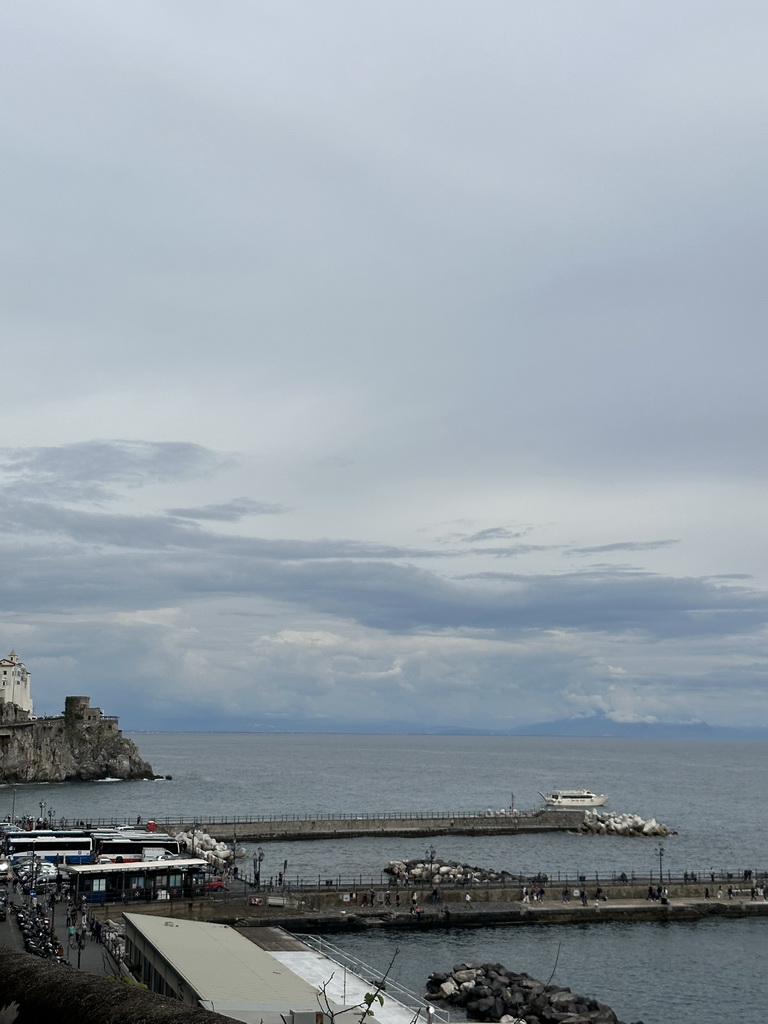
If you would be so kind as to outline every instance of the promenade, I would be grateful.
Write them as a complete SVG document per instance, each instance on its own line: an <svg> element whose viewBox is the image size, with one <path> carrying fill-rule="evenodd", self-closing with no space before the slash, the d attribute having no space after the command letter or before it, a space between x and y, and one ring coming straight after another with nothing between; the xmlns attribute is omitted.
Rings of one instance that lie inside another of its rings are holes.
<svg viewBox="0 0 768 1024"><path fill-rule="evenodd" d="M563 902L559 889L549 889L543 902L523 903L520 890L479 888L471 890L453 890L443 892L439 903L432 902L428 891L400 889L400 906L396 905L396 890L376 889L373 906L369 903L370 891L327 892L320 889L288 891L277 896L243 887L209 899L157 902L122 905L91 906L90 913L105 919L117 916L123 910L156 915L231 924L240 927L280 926L292 932L316 934L372 929L391 930L463 928L499 926L562 925L617 921L630 922L661 921L670 922L711 918L764 918L768 922L768 903L759 895L753 901L751 888L734 888L730 900L725 889L722 898L704 898L704 885L671 885L668 904L647 898L647 887L603 884L606 900L594 900L594 885L587 885L588 901L583 905L571 886L569 902ZM421 913L412 913L412 896ZM384 904L389 891L390 905Z"/></svg>

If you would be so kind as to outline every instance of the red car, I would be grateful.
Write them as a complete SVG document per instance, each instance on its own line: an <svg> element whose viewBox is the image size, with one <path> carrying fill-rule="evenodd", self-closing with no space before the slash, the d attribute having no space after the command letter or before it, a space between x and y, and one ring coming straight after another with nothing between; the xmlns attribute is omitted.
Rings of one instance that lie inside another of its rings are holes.
<svg viewBox="0 0 768 1024"><path fill-rule="evenodd" d="M226 889L224 882L219 878L215 878L205 882L204 887L205 891L221 891Z"/></svg>

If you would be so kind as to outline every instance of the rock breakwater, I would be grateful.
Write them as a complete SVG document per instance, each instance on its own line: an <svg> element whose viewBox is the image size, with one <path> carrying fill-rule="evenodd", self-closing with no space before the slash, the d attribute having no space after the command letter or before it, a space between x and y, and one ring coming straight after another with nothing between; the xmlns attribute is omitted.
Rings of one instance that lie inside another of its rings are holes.
<svg viewBox="0 0 768 1024"><path fill-rule="evenodd" d="M460 1007L473 1019L508 1024L623 1024L611 1008L595 999L573 993L570 988L543 983L524 973L515 973L500 964L459 963L448 973L432 973L427 980L427 998Z"/></svg>
<svg viewBox="0 0 768 1024"><path fill-rule="evenodd" d="M497 884L508 883L514 877L508 872L467 865L459 862L435 859L431 861L417 860L402 860L390 861L384 869L385 873L395 878L399 885L413 884L432 887L442 885L458 886L496 883Z"/></svg>
<svg viewBox="0 0 768 1024"><path fill-rule="evenodd" d="M184 849L193 856L207 861L214 870L221 871L231 866L237 853L223 842L218 842L206 832L199 830L192 832L181 831L174 836Z"/></svg>
<svg viewBox="0 0 768 1024"><path fill-rule="evenodd" d="M659 837L664 837L677 834L675 830L653 818L647 820L636 814L627 813L623 814L616 814L608 812L599 812L587 810L584 816L584 821L581 831L589 834L604 835Z"/></svg>

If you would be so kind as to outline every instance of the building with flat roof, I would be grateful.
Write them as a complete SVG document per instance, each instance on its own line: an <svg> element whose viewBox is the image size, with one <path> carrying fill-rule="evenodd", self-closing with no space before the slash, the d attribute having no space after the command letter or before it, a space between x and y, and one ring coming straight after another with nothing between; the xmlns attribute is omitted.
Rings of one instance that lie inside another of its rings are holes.
<svg viewBox="0 0 768 1024"><path fill-rule="evenodd" d="M330 1024L318 999L319 989L301 977L270 954L227 925L129 913L124 913L126 961L134 976L151 990L189 1005L203 1007L251 1024ZM351 1023L358 1018L351 1013L345 1019ZM333 1005L333 1013L342 1011L345 1007ZM329 963L329 973L336 966Z"/></svg>

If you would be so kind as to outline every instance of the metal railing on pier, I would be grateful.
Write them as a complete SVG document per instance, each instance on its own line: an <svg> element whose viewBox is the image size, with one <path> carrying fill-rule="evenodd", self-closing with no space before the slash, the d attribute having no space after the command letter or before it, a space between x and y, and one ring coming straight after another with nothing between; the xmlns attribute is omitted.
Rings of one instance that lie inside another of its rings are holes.
<svg viewBox="0 0 768 1024"><path fill-rule="evenodd" d="M543 813L541 808L522 811L492 810L415 811L335 812L250 814L200 815L183 815L156 817L152 819L159 825L176 825L180 823L215 825L222 824L253 824L279 822L361 821L400 820L439 820L503 818L530 817ZM89 818L89 824L95 827L133 824L120 817ZM62 827L77 827L78 819L61 818Z"/></svg>
<svg viewBox="0 0 768 1024"><path fill-rule="evenodd" d="M703 873L685 872L682 876L665 871L661 880L658 872L642 875L635 872L594 872L588 875L578 871L557 871L546 873L504 873L497 879L442 882L433 886L429 881L404 883L386 873L307 877L286 875L281 882L266 880L263 875L258 879L250 872L240 872L234 877L230 876L230 893L235 896L242 885L244 890L266 894L355 893L374 893L378 906L395 909L402 904L396 902L398 896L410 898L413 892L436 891L439 903L444 893L520 890L524 887L540 886L552 897L556 897L562 888L628 887L669 886L730 887L743 893L768 884L768 871L751 871L746 879L744 873L724 870Z"/></svg>
<svg viewBox="0 0 768 1024"><path fill-rule="evenodd" d="M373 990L382 982L382 972L331 943L321 936L306 934L299 934L298 938L344 970L349 970ZM426 1021L434 1020L445 1024L449 1024L451 1017L449 1012L435 1006L391 978L387 977L382 988L383 998L391 997L414 1013L413 1022L422 1019Z"/></svg>

